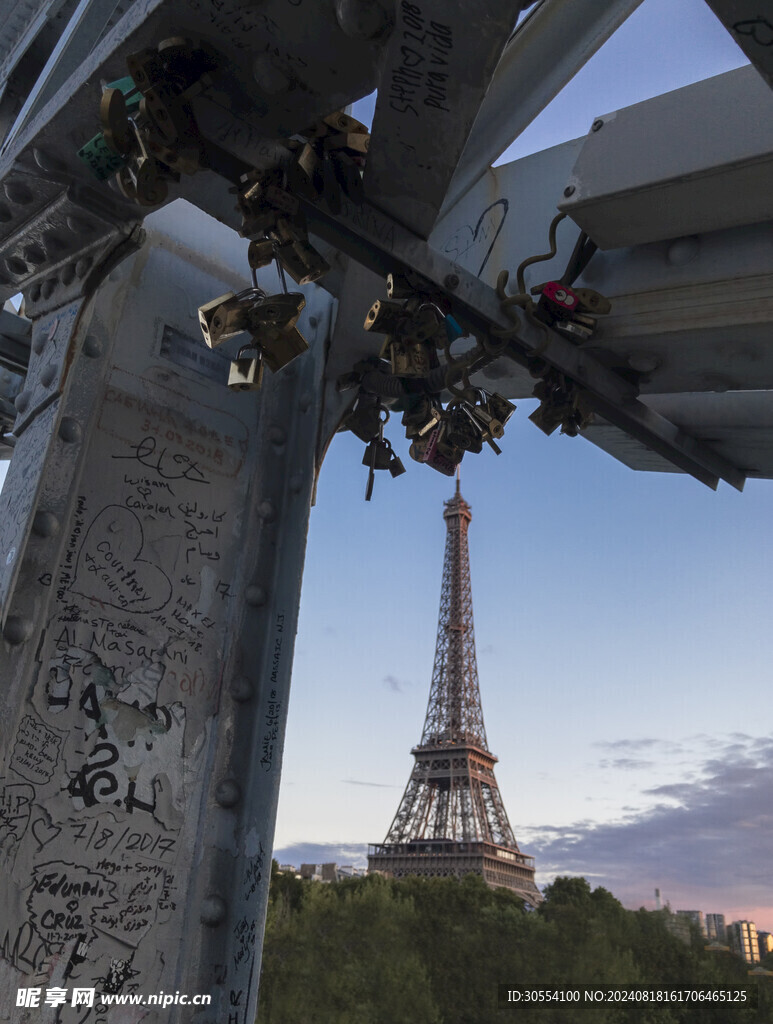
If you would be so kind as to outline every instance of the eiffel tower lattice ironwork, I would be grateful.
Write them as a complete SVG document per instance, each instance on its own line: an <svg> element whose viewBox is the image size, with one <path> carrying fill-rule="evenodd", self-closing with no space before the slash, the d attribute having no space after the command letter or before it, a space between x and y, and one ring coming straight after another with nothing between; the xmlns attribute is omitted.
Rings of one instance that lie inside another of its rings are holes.
<svg viewBox="0 0 773 1024"><path fill-rule="evenodd" d="M471 518L470 506L462 499L458 476L455 496L443 504L447 531L435 658L427 713L420 744L411 751L416 760L404 796L384 842L369 848L369 869L394 875L459 876L470 873L481 874L489 885L508 887L534 906L542 899L534 880L534 859L520 852L507 816L493 770L498 759L489 752L481 705L475 649L467 532Z"/></svg>

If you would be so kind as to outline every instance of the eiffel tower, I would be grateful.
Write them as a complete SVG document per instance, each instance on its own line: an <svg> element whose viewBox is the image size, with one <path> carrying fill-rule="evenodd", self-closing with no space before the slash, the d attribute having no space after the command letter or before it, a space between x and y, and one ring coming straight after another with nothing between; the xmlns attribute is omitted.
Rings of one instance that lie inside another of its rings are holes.
<svg viewBox="0 0 773 1024"><path fill-rule="evenodd" d="M497 758L489 752L482 712L476 660L467 534L471 516L470 506L462 499L458 474L455 497L443 503L447 532L435 658L427 712L420 744L411 751L416 761L399 808L383 843L369 847L369 869L394 876L418 875L424 877L481 875L489 885L509 888L533 906L543 899L534 881L534 858L521 853L509 822L494 774Z"/></svg>

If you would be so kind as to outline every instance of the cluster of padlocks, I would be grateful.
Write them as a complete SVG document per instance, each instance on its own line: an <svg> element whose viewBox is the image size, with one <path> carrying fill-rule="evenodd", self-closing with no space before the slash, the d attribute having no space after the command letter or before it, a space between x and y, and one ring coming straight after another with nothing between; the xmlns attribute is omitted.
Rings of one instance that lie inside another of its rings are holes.
<svg viewBox="0 0 773 1024"><path fill-rule="evenodd" d="M191 174L212 164L212 149L200 133L191 106L191 100L212 83L210 76L217 66L217 57L212 49L183 38L174 37L163 41L155 49L147 48L127 57L129 75L113 82L104 88L99 111L101 131L80 149L79 155L101 181L115 176L117 185L124 196L142 206L155 207L166 200L171 182L179 181L181 174Z"/></svg>
<svg viewBox="0 0 773 1024"><path fill-rule="evenodd" d="M226 293L198 308L204 341L212 348L243 332L251 336L231 363L228 386L238 391L260 389L265 365L274 373L309 347L296 325L305 304L303 294L287 290L285 272L300 286L317 281L331 268L310 242L301 200L324 204L334 214L340 213L343 197L358 205L363 199L361 174L371 138L365 125L338 110L284 142L283 166L264 171L250 170L199 133L191 101L227 73L221 55L206 43L175 37L126 58L130 75L105 87L100 108L101 131L79 153L101 180L114 176L122 194L143 206L157 206L167 198L169 183L207 166L235 183L242 236L251 240L248 255L254 285L238 294ZM509 331L492 328L487 345L455 359L450 346L467 333L453 316L443 293L416 278L389 274L386 300L377 300L366 315L364 330L385 336L379 357L364 361L338 382L341 388L356 386L359 394L340 428L351 430L367 444L363 462L369 469L367 499L371 496L376 470L399 475L405 470L383 433L391 412L401 412L412 459L451 476L467 452L480 453L486 444L499 454L498 443L515 406L500 395L470 385L470 374L492 360L492 340L500 336L499 353L506 354ZM518 294L506 295L506 272L496 286L506 315L517 304L531 320L548 326L578 345L593 335L597 317L609 311L610 302L590 288L571 288L597 247L581 232L562 279L541 284L527 293L522 271L530 264L555 257L558 215L549 227L550 252L525 259L517 270ZM593 416L586 391L542 360L532 359L528 368L539 378L533 393L541 403L530 419L545 432L579 433ZM282 291L270 296L257 285L257 271L275 261Z"/></svg>
<svg viewBox="0 0 773 1024"><path fill-rule="evenodd" d="M339 388L358 387L358 397L340 429L350 430L368 445L362 462L369 467L366 499L372 494L374 470L387 468L394 477L405 471L382 432L390 410L401 412L411 458L449 476L453 474L467 452L480 453L485 442L499 454L496 439L503 437L505 425L516 407L501 396L470 386L469 375L475 359L454 359L449 350L453 342L467 334L454 317L440 305L442 298L418 290L404 278L390 273L387 279L388 300L377 300L366 315L364 327L367 331L386 335L378 358L362 362L339 381ZM452 398L443 405L443 393L448 391ZM460 378L464 387L455 386Z"/></svg>

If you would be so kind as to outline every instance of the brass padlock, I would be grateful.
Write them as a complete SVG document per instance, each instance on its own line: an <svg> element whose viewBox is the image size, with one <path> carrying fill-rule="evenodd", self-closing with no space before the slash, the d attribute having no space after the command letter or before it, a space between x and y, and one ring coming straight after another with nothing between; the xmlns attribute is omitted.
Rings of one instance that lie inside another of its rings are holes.
<svg viewBox="0 0 773 1024"><path fill-rule="evenodd" d="M388 470L394 457L390 442L382 437L370 441L365 450L362 461L363 465L371 467L375 470Z"/></svg>
<svg viewBox="0 0 773 1024"><path fill-rule="evenodd" d="M402 324L406 318L402 303L385 300L376 300L368 312L363 325L365 330L381 333L390 334L399 332Z"/></svg>
<svg viewBox="0 0 773 1024"><path fill-rule="evenodd" d="M100 105L100 120L104 139L107 146L114 152L125 157L130 151L135 141L135 137L131 127L125 97L119 88L107 88L103 93Z"/></svg>
<svg viewBox="0 0 773 1024"><path fill-rule="evenodd" d="M255 297L249 302L245 302L232 292L229 292L201 306L198 310L200 327L206 344L212 349L231 337L249 328L249 316Z"/></svg>
<svg viewBox="0 0 773 1024"><path fill-rule="evenodd" d="M261 269L271 264L275 258L275 243L269 239L251 241L248 250L248 262L250 267L255 270Z"/></svg>
<svg viewBox="0 0 773 1024"><path fill-rule="evenodd" d="M448 407L446 415L446 435L448 443L453 447L477 454L481 452L485 432L482 426L471 413L466 403L459 403Z"/></svg>
<svg viewBox="0 0 773 1024"><path fill-rule="evenodd" d="M280 293L275 295L266 296L258 303L253 306L250 315L250 324L254 330L265 323L285 329L295 325L305 305L305 296L301 293Z"/></svg>
<svg viewBox="0 0 773 1024"><path fill-rule="evenodd" d="M309 346L300 331L294 326L283 329L270 325L266 325L258 330L254 336L254 340L261 350L263 354L264 361L272 372L276 372L286 365L299 355L308 350Z"/></svg>
<svg viewBox="0 0 773 1024"><path fill-rule="evenodd" d="M236 391L253 391L261 389L263 373L263 363L260 352L253 343L240 347L236 359L231 362L228 384L229 388ZM257 357L244 357L243 353L252 350L257 352Z"/></svg>
<svg viewBox="0 0 773 1024"><path fill-rule="evenodd" d="M429 349L425 343L408 339L397 340L391 337L382 351L382 356L390 359L392 373L397 376L404 377L424 377L439 364L435 350Z"/></svg>

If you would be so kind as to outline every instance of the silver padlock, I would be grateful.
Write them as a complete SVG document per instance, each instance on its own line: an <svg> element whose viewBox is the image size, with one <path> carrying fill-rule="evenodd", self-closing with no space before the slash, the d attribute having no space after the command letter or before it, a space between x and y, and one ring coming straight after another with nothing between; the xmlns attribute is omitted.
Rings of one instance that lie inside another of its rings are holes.
<svg viewBox="0 0 773 1024"><path fill-rule="evenodd" d="M255 391L261 389L263 373L263 362L259 349L253 344L248 344L239 349L236 360L232 361L229 375L228 388L237 391ZM258 354L254 357L244 357L243 352L254 351Z"/></svg>

